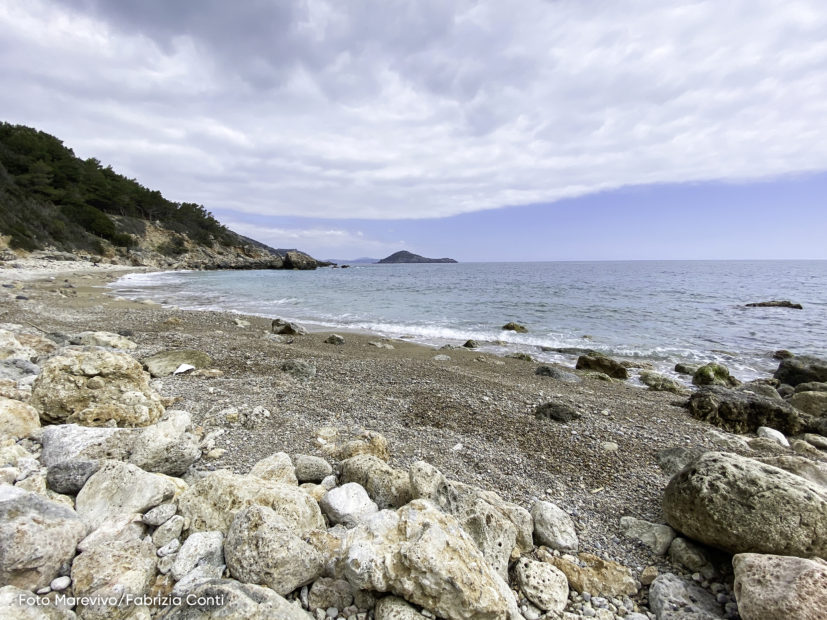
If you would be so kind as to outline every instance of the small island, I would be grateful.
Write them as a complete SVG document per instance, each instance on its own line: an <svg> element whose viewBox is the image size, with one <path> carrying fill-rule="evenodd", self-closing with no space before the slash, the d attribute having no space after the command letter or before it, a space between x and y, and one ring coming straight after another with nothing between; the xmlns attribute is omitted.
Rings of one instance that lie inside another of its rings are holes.
<svg viewBox="0 0 827 620"><path fill-rule="evenodd" d="M428 258L406 251L400 251L378 261L379 264L412 263L457 263L456 260L449 258L440 258L438 259Z"/></svg>

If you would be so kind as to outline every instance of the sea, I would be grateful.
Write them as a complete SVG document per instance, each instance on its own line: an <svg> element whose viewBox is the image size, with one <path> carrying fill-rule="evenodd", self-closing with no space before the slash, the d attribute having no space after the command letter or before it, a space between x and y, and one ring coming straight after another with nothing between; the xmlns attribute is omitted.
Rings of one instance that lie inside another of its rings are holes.
<svg viewBox="0 0 827 620"><path fill-rule="evenodd" d="M111 284L113 294L134 299L149 299L184 309L226 311L296 321L315 331L357 331L434 346L460 345L470 338L479 342L480 350L502 355L527 352L537 360L573 366L578 355L590 349L634 361L648 362L658 371L687 382L673 370L677 362L701 364L713 361L725 364L735 376L745 381L770 375L779 365L772 352L780 349L827 358L827 261L621 261L613 262L525 262L434 264L365 264L308 271L175 271L129 274ZM746 307L746 303L786 299L803 305L803 310ZM528 333L517 333L500 329L510 320L525 325Z"/></svg>

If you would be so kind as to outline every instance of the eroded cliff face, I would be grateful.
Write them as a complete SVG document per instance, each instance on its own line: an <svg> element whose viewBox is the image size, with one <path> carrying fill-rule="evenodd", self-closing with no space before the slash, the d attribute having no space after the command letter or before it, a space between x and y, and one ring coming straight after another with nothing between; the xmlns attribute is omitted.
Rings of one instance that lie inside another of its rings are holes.
<svg viewBox="0 0 827 620"><path fill-rule="evenodd" d="M147 222L141 235L133 235L137 243L131 248L118 248L103 242L104 253L99 256L80 250L70 252L48 249L29 253L10 249L6 238L0 236L0 260L10 261L28 256L60 261L71 261L84 258L96 262L150 267L162 269L185 269L206 270L229 269L294 269L307 270L329 265L297 250L276 251L237 235L237 242L229 245L214 242L210 244L200 244L185 236Z"/></svg>

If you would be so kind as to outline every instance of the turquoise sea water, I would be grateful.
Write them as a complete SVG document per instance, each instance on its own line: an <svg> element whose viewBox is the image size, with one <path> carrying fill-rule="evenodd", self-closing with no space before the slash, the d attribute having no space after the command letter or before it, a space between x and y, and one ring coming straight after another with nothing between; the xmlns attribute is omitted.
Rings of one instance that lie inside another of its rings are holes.
<svg viewBox="0 0 827 620"><path fill-rule="evenodd" d="M483 349L499 353L525 351L542 360L573 364L580 349L591 349L652 362L658 370L669 372L677 361L698 362L721 361L743 380L769 374L778 366L770 354L778 348L827 357L827 261L634 261L626 262L580 262L360 265L345 269L325 268L313 271L167 272L129 275L112 284L115 294L133 298L148 298L184 308L222 310L301 321L309 327L334 331L358 330L435 345L460 344L471 337L483 343ZM804 310L744 307L745 303L784 298L803 304ZM509 320L525 324L530 332L521 335L499 329Z"/></svg>

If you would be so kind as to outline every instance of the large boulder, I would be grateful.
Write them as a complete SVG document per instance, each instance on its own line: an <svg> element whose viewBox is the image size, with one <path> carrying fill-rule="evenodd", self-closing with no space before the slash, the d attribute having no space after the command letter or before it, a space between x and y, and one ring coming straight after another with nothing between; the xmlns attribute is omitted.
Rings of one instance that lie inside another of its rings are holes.
<svg viewBox="0 0 827 620"><path fill-rule="evenodd" d="M140 431L132 448L128 461L147 471L161 473L173 476L179 476L185 473L192 463L199 459L201 454L197 438L192 434L192 422L190 414L185 411L171 410L165 413L164 419Z"/></svg>
<svg viewBox="0 0 827 620"><path fill-rule="evenodd" d="M63 505L48 500L34 493L30 493L8 485L0 485L0 583L13 585L26 590L35 590L47 586L74 557L77 544L86 534L87 528L74 510Z"/></svg>
<svg viewBox="0 0 827 620"><path fill-rule="evenodd" d="M85 620L116 620L126 618L133 618L138 609L143 608L148 615L148 608L130 603L129 598L138 597L147 593L156 573L157 558L154 547L150 541L133 540L111 542L96 546L74 558L71 573L74 597L89 597L90 600L79 602L79 614ZM124 600L123 604L118 604L123 596Z"/></svg>
<svg viewBox="0 0 827 620"><path fill-rule="evenodd" d="M537 501L532 505L531 512L534 528L534 538L538 544L566 553L574 553L578 551L579 543L573 520L567 513L551 502Z"/></svg>
<svg viewBox="0 0 827 620"><path fill-rule="evenodd" d="M813 357L807 356L796 356L791 358L781 360L778 368L773 376L783 384L790 385L794 387L801 383L812 382L827 382L827 361Z"/></svg>
<svg viewBox="0 0 827 620"><path fill-rule="evenodd" d="M143 360L144 365L150 374L154 377L163 377L171 375L183 365L193 366L196 369L208 368L212 366L213 362L212 358L206 353L202 351L190 349L175 350L163 351L148 357Z"/></svg>
<svg viewBox="0 0 827 620"><path fill-rule="evenodd" d="M50 423L74 423L90 426L102 426L112 422L125 427L145 426L158 420L164 411L160 396L149 386L148 378L137 361L129 355L97 348L87 349L67 349L60 355L50 358L43 366L41 373L34 382L30 404L40 412L41 420Z"/></svg>
<svg viewBox="0 0 827 620"><path fill-rule="evenodd" d="M808 557L814 555L827 558L827 492L822 488L800 477L778 468L731 453L707 452L671 479L664 493L663 508L667 523L691 538L732 553L754 552Z"/></svg>
<svg viewBox="0 0 827 620"><path fill-rule="evenodd" d="M697 419L709 422L728 431L736 433L751 433L763 426L775 429L787 435L794 435L801 431L804 421L800 412L785 402L756 394L716 386L700 389L690 397L688 405L691 415Z"/></svg>
<svg viewBox="0 0 827 620"><path fill-rule="evenodd" d="M595 351L591 351L578 357L576 364L576 369L601 372L613 378L620 379L627 379L629 375L627 368L617 361L605 355Z"/></svg>
<svg viewBox="0 0 827 620"><path fill-rule="evenodd" d="M194 585L186 590L179 604L164 611L160 617L164 620L215 620L234 619L255 620L312 620L312 616L296 605L292 604L269 588L252 584L243 584L231 579L212 579Z"/></svg>
<svg viewBox="0 0 827 620"><path fill-rule="evenodd" d="M349 532L344 544L346 551L339 571L356 589L391 592L448 620L503 620L513 602L513 597L504 581L492 570L471 538L454 518L440 511L427 500L415 500L396 511L381 511Z"/></svg>
<svg viewBox="0 0 827 620"><path fill-rule="evenodd" d="M753 554L737 554L732 561L735 575L734 591L742 620L808 620L822 617L827 611L827 562L796 557Z"/></svg>
<svg viewBox="0 0 827 620"><path fill-rule="evenodd" d="M275 318L271 324L271 331L273 334L290 335L305 335L309 332L301 325L278 318Z"/></svg>
<svg viewBox="0 0 827 620"><path fill-rule="evenodd" d="M76 508L78 513L90 529L96 529L106 521L121 514L143 513L156 506L172 498L184 483L182 481L158 474L149 473L132 464L115 461L106 461L85 483L76 498Z"/></svg>
<svg viewBox="0 0 827 620"><path fill-rule="evenodd" d="M411 498L410 478L407 471L395 469L382 460L372 455L362 454L344 460L341 464L340 482L345 483L354 482L362 486L380 509L391 508L398 508L409 502Z"/></svg>
<svg viewBox="0 0 827 620"><path fill-rule="evenodd" d="M447 514L454 516L475 543L491 566L502 576L506 575L509 562L533 548L533 521L530 513L522 507L506 502L495 493L445 478L437 469L425 462L421 461L413 464L409 470L412 497L416 499L427 499Z"/></svg>
<svg viewBox="0 0 827 620"><path fill-rule="evenodd" d="M190 531L216 530L227 532L237 512L250 505L262 505L271 508L289 524L298 535L302 536L315 529L325 529L325 523L318 504L310 495L298 487L269 481L250 475L239 475L224 471L217 471L201 479L179 496L179 513L185 517Z"/></svg>
<svg viewBox="0 0 827 620"><path fill-rule="evenodd" d="M285 595L321 576L325 564L323 556L313 547L293 533L289 524L271 509L265 506L251 505L237 513L229 530L224 545L224 554L230 574L240 581L268 586L280 594Z"/></svg>
<svg viewBox="0 0 827 620"><path fill-rule="evenodd" d="M5 435L17 438L27 437L40 428L40 418L38 412L32 407L19 401L6 398L0 396L0 435Z"/></svg>
<svg viewBox="0 0 827 620"><path fill-rule="evenodd" d="M827 392L823 391L798 391L792 395L789 402L792 406L811 415L818 417L822 417L827 416Z"/></svg>
<svg viewBox="0 0 827 620"><path fill-rule="evenodd" d="M102 427L89 427L72 424L62 424L43 427L41 461L47 468L65 461L81 459L85 460L96 459L127 460L134 444L142 430L138 429L126 429Z"/></svg>

